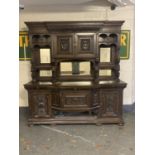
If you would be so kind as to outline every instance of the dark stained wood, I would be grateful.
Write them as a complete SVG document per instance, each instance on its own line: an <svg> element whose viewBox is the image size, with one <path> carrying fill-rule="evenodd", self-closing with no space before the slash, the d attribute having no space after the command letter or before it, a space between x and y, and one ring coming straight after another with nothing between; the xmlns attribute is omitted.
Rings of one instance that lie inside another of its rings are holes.
<svg viewBox="0 0 155 155"><path fill-rule="evenodd" d="M69 22L25 22L29 29L29 34L32 53L31 69L32 75L32 81L24 85L28 92L29 104L29 111L30 113L28 121L28 125L35 124L94 124L99 125L104 123L107 124L112 123L122 125L123 123L122 111L123 97L123 90L127 84L119 79L119 72L120 68L119 63L120 62L119 55L119 41L121 26L124 21L77 21L73 22L67 21ZM67 76L60 74L60 62L83 62L85 61L90 62L90 75L81 75L75 74ZM100 47L109 47L111 50L111 57L110 62L100 62ZM40 61L40 48L46 48L50 49L50 56L51 62L42 64ZM99 69L111 69L112 75L108 76L99 76ZM52 70L52 76L44 77L40 77L39 72L42 70Z"/></svg>

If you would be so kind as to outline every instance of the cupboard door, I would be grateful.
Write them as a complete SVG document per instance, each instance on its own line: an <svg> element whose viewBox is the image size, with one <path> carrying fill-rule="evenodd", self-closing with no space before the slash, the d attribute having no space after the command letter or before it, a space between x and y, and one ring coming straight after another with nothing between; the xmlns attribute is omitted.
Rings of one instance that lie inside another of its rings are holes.
<svg viewBox="0 0 155 155"><path fill-rule="evenodd" d="M77 33L75 34L76 46L76 54L79 56L89 56L87 57L91 56L95 56L96 49L95 45L96 41L96 37L95 33Z"/></svg>
<svg viewBox="0 0 155 155"><path fill-rule="evenodd" d="M32 117L38 118L39 117L46 118L51 116L51 97L50 93L42 93L38 92L34 92L30 94L31 106Z"/></svg>
<svg viewBox="0 0 155 155"><path fill-rule="evenodd" d="M122 108L121 97L121 92L119 91L112 90L110 91L105 90L107 91L101 91L100 94L101 108L102 106L101 111L102 109L101 114L101 116L104 117L118 117L121 113L122 109L120 108Z"/></svg>

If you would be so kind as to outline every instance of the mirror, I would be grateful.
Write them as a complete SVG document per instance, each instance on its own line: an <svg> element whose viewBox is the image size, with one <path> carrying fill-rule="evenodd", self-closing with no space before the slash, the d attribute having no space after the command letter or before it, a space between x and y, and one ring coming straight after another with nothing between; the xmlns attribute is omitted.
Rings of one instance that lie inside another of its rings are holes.
<svg viewBox="0 0 155 155"><path fill-rule="evenodd" d="M50 56L51 58L50 53L50 49L48 48L42 48L44 49L40 49L40 63L51 63L51 59Z"/></svg>
<svg viewBox="0 0 155 155"><path fill-rule="evenodd" d="M79 67L80 73L80 75L90 75L90 62L80 62L79 65L80 69Z"/></svg>
<svg viewBox="0 0 155 155"><path fill-rule="evenodd" d="M52 70L40 70L40 77L51 77L52 75Z"/></svg>
<svg viewBox="0 0 155 155"><path fill-rule="evenodd" d="M60 71L61 75L78 75L76 76L81 75L90 75L90 62L61 62L60 65Z"/></svg>
<svg viewBox="0 0 155 155"><path fill-rule="evenodd" d="M110 62L111 60L111 48L110 47L106 48L100 47L100 62Z"/></svg>
<svg viewBox="0 0 155 155"><path fill-rule="evenodd" d="M60 71L61 75L72 75L72 63L70 62L61 62L60 65Z"/></svg>
<svg viewBox="0 0 155 155"><path fill-rule="evenodd" d="M99 76L111 76L112 75L111 70L112 69L100 69L99 72Z"/></svg>

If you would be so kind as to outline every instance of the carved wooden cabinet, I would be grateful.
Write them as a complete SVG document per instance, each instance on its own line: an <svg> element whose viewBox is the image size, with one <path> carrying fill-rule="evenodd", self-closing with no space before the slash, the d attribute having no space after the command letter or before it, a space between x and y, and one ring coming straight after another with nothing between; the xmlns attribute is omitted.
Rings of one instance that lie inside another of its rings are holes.
<svg viewBox="0 0 155 155"><path fill-rule="evenodd" d="M25 22L29 29L29 37L32 53L31 67L32 79L33 80L23 86L28 90L29 114L28 124L83 124L81 123L97 124L110 123L123 124L122 112L123 98L123 90L127 84L119 79L120 62L119 53L120 43L119 45L121 25L122 25L124 21L90 21L84 22L77 21L79 22Z"/></svg>

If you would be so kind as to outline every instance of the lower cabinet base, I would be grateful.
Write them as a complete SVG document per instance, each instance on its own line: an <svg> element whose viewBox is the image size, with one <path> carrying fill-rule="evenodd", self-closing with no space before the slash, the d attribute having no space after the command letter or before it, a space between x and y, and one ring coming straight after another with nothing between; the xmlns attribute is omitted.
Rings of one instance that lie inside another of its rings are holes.
<svg viewBox="0 0 155 155"><path fill-rule="evenodd" d="M25 88L28 90L29 108L29 114L28 125L39 124L94 124L98 125L105 124L116 124L123 125L122 113L123 97L123 90L126 86L126 83L122 82L115 82L111 83L108 83L100 85L96 85L92 84L84 86L82 85L72 85L68 86L60 85L36 85L32 83L25 84Z"/></svg>
<svg viewBox="0 0 155 155"><path fill-rule="evenodd" d="M96 116L81 117L79 116L77 117L58 117L51 119L53 118L43 118L37 119L39 118L34 118L28 119L28 125L43 124L47 124L45 125L51 124L55 125L60 124L94 124L98 125L107 124L113 124L124 125L124 122L122 118L96 118Z"/></svg>

